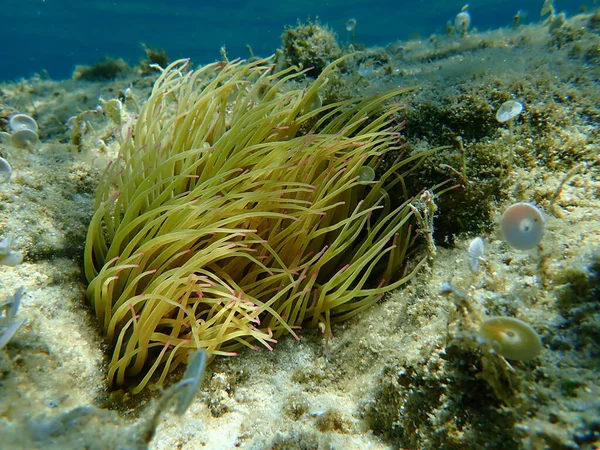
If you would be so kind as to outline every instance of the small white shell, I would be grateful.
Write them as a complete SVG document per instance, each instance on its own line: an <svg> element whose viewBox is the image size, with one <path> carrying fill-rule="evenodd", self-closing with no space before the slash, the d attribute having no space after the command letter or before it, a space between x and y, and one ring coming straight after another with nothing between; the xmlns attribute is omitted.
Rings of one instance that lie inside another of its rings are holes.
<svg viewBox="0 0 600 450"><path fill-rule="evenodd" d="M455 28L461 32L465 32L469 29L471 21L471 17L469 13L466 11L462 11L456 15L454 21Z"/></svg>
<svg viewBox="0 0 600 450"><path fill-rule="evenodd" d="M12 170L10 164L4 158L0 157L0 184L7 182L11 177L12 173Z"/></svg>
<svg viewBox="0 0 600 450"><path fill-rule="evenodd" d="M77 116L71 116L67 119L66 124L67 128L70 130L72 130L75 126L77 120Z"/></svg>
<svg viewBox="0 0 600 450"><path fill-rule="evenodd" d="M97 147L98 145L98 150L102 152L106 152L107 150L107 146L104 140L102 139L98 139L96 142Z"/></svg>
<svg viewBox="0 0 600 450"><path fill-rule="evenodd" d="M516 318L510 317L495 316L487 318L481 325L479 332L496 350L499 354L508 359L525 361L530 360L539 355L543 348L541 340L536 331L528 324Z"/></svg>
<svg viewBox="0 0 600 450"><path fill-rule="evenodd" d="M528 203L517 203L507 208L502 217L501 228L504 238L509 245L514 248L520 250L528 250L536 247L540 242L544 234L545 226L544 216L538 208Z"/></svg>
<svg viewBox="0 0 600 450"><path fill-rule="evenodd" d="M354 31L355 28L357 23L356 19L352 18L346 22L346 27L345 25L346 31L350 32Z"/></svg>
<svg viewBox="0 0 600 450"><path fill-rule="evenodd" d="M358 171L359 182L370 182L374 180L376 175L374 170L372 167L368 166L362 166Z"/></svg>
<svg viewBox="0 0 600 450"><path fill-rule="evenodd" d="M12 143L15 147L20 148L26 148L30 145L38 140L38 135L34 130L26 128L22 128L17 130L12 133Z"/></svg>
<svg viewBox="0 0 600 450"><path fill-rule="evenodd" d="M121 125L123 120L122 115L122 109L123 109L121 101L117 99L111 99L105 103L104 108L106 113L113 122L117 125Z"/></svg>
<svg viewBox="0 0 600 450"><path fill-rule="evenodd" d="M38 126L36 121L30 116L25 114L16 114L11 116L9 120L9 126L12 132L16 132L20 130L25 129L35 132L37 136Z"/></svg>
<svg viewBox="0 0 600 450"><path fill-rule="evenodd" d="M485 249L484 241L481 237L477 237L471 241L468 249L469 255L469 260L468 262L470 271L475 274L479 272L480 267L481 263L480 258L483 257Z"/></svg>
<svg viewBox="0 0 600 450"><path fill-rule="evenodd" d="M496 118L498 122L503 123L508 121L520 115L523 109L523 104L517 101L510 100L503 103L498 110L496 114Z"/></svg>
<svg viewBox="0 0 600 450"><path fill-rule="evenodd" d="M4 132L0 132L0 145L3 144L7 144L11 143L12 138L10 133Z"/></svg>

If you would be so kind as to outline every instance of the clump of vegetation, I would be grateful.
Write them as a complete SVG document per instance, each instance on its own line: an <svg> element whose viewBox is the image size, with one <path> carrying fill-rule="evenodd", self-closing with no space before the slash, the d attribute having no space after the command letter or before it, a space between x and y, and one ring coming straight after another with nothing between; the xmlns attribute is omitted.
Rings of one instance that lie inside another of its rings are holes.
<svg viewBox="0 0 600 450"><path fill-rule="evenodd" d="M378 77L391 75L394 73L394 69L392 59L385 49L381 48L372 48L360 51L353 60L353 64L356 68L356 72L359 77L363 79L372 79Z"/></svg>
<svg viewBox="0 0 600 450"><path fill-rule="evenodd" d="M382 295L406 283L424 262L425 258L400 276L405 255L413 239L408 223L425 203L411 200L403 177L430 152L417 153L402 160L393 156L403 142L398 132L398 103L382 104L402 93L403 89L319 107L315 100L340 61L326 67L318 78L305 89L285 90L284 85L302 74L297 68L276 72L270 59L251 63L215 63L196 71L185 71L186 61L177 61L163 71L136 121L123 131L120 154L99 185L85 250L85 271L89 284L87 296L114 350L108 371L110 382L120 386L133 377L138 377L134 393L141 391L155 373L160 374L153 386L161 386L170 370L187 361L190 353L202 348L212 355L233 355L239 347L271 346L284 332L296 336L296 330L305 325L320 328L327 340L331 334L331 323L347 319L375 303ZM363 180L360 175L366 165L376 170L385 155L389 166L374 180ZM388 193L395 185L403 185L403 194L397 202Z"/></svg>
<svg viewBox="0 0 600 450"><path fill-rule="evenodd" d="M396 448L478 448L488 447L518 448L518 439L513 430L517 417L512 408L502 408L502 403L495 395L489 384L479 376L483 368L480 358L471 351L450 345L440 357L433 356L416 364L399 364L386 367L379 377L380 381L375 394L375 398L367 412L367 419L374 432L381 436Z"/></svg>
<svg viewBox="0 0 600 450"><path fill-rule="evenodd" d="M498 134L498 123L495 118L494 103L498 95L503 102L505 99L493 92L489 99L481 92L462 92L455 96L443 92L437 92L435 88L427 92L417 94L411 102L411 108L405 111L407 123L406 133L409 141L415 143L424 142L428 145L452 145L446 149L437 152L428 160L428 164L422 166L409 177L408 184L418 179L426 185L432 186L449 179L459 187L450 195L440 197L437 203L440 212L436 222L435 240L439 245L452 245L458 235L465 232L479 234L491 231L493 224L493 204L506 196L502 175L507 172L508 158L502 156L507 153L505 142L490 142L489 137Z"/></svg>
<svg viewBox="0 0 600 450"><path fill-rule="evenodd" d="M542 349L541 338L532 327L523 321L507 316L487 317L469 294L448 284L444 283L441 294L451 296L456 308L447 325L448 335L428 350L424 359L406 359L385 367L381 375L374 402L370 404L367 417L373 430L388 439L397 448L473 448L486 447L518 448L521 431L516 428L524 413L533 407L525 403L523 393L530 388L530 374ZM514 367L505 358L517 361Z"/></svg>
<svg viewBox="0 0 600 450"><path fill-rule="evenodd" d="M296 66L300 66L307 69L306 74L315 78L334 60L342 56L342 51L338 43L336 36L330 28L315 21L308 20L306 24L299 23L294 27L287 28L282 35L282 49L278 61L282 68Z"/></svg>
<svg viewBox="0 0 600 450"><path fill-rule="evenodd" d="M113 79L122 78L132 73L132 69L126 61L120 58L116 59L109 57L99 60L94 66L80 65L76 66L73 75L73 79L77 80L96 81L115 80Z"/></svg>
<svg viewBox="0 0 600 450"><path fill-rule="evenodd" d="M600 34L600 9L596 9L589 19L588 25L589 29L595 33L596 33Z"/></svg>
<svg viewBox="0 0 600 450"><path fill-rule="evenodd" d="M598 299L600 295L600 249L595 249L589 258L584 261L578 261L567 266L559 273L556 279L556 284L560 286L557 305L559 311L565 320L561 324L563 330L562 334L568 333L570 340L561 339L551 344L553 347L562 349L566 342L569 347L576 346L580 348L586 348L590 355L594 357L600 356L600 303Z"/></svg>
<svg viewBox="0 0 600 450"><path fill-rule="evenodd" d="M140 67L139 71L140 75L145 76L158 73L154 67L154 66L158 66L164 69L170 63L170 59L164 49L160 49L148 47L146 45L142 45L145 53L145 57L140 63L139 67Z"/></svg>
<svg viewBox="0 0 600 450"><path fill-rule="evenodd" d="M438 212L434 237L438 245L452 246L457 236L465 232L480 234L491 231L494 225L493 216L494 202L505 196L505 189L502 185L501 170L504 163L500 157L500 153L488 144L480 143L465 146L460 139L455 147L441 150L430 157L427 163L406 178L408 184L414 183L418 180L428 187L449 180L456 186L451 195L440 196L437 200Z"/></svg>

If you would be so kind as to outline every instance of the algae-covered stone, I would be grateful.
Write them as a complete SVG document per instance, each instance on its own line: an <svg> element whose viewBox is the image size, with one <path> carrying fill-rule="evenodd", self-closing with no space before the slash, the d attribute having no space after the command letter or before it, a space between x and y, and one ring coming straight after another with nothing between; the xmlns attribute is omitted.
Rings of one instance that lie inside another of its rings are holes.
<svg viewBox="0 0 600 450"><path fill-rule="evenodd" d="M298 23L296 27L286 29L282 36L282 56L285 67L295 66L301 66L308 70L307 74L314 77L318 76L328 64L342 55L336 36L328 26L322 25L317 21L308 20L306 24Z"/></svg>

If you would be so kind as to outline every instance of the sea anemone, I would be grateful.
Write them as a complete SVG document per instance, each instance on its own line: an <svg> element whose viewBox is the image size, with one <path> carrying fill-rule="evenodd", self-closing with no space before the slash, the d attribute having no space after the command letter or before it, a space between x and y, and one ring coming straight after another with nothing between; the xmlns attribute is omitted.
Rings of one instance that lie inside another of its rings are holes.
<svg viewBox="0 0 600 450"><path fill-rule="evenodd" d="M399 130L398 112L402 106L388 101L402 93L403 89L323 106L315 100L336 69L336 63L329 66L306 89L291 88L304 73L295 67L274 73L272 61L214 63L194 71L186 71L186 61L178 61L163 69L137 119L125 124L119 134L120 153L100 181L85 248L85 271L89 284L86 294L113 349L108 371L109 382L121 386L130 378L137 383L131 392L140 392L152 378L151 388L162 385L168 373L201 348L211 355L233 355L239 347L271 346L283 333L295 334L301 326L319 327L329 338L332 322L344 320L369 307L385 294L409 280L424 262L422 258L408 270L403 262L412 240L409 223L413 211L403 179L429 152L406 156ZM368 166L379 175L371 181L361 176ZM398 202L389 193L393 186L404 193Z"/></svg>

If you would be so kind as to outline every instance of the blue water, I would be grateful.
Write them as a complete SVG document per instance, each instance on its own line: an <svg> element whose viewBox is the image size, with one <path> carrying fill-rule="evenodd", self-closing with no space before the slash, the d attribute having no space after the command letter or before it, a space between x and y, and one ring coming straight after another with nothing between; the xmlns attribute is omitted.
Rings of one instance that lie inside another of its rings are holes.
<svg viewBox="0 0 600 450"><path fill-rule="evenodd" d="M70 78L75 64L92 64L104 56L121 57L132 63L137 63L143 55L141 44L165 49L170 57L191 57L197 62L211 62L218 58L220 46L225 45L230 57L247 57L246 43L251 45L257 55L266 56L272 54L280 44L280 37L285 26L295 24L297 20L317 17L336 31L342 43L348 39L345 24L350 17L357 19L356 36L358 42L368 46L383 45L396 40L442 32L447 21L452 19L464 4L465 0L279 0L275 1L225 0L143 0L127 1L65 0L0 0L0 80L15 79L46 70L53 79ZM484 29L510 25L513 15L520 9L526 12L528 21L538 21L542 0L480 0L469 3L473 26ZM556 8L573 14L584 0L556 0Z"/></svg>

